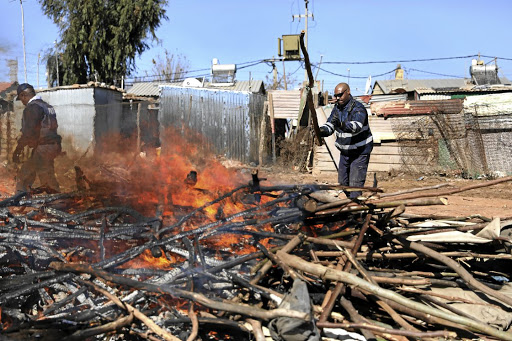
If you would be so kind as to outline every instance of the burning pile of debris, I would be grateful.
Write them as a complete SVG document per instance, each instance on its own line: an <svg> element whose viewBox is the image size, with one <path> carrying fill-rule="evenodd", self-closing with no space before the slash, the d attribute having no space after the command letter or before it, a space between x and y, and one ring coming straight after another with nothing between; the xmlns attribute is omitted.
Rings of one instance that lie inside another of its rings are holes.
<svg viewBox="0 0 512 341"><path fill-rule="evenodd" d="M363 188L366 198L356 201L333 197L330 193L354 190L340 185L264 185L255 170L247 183L220 193L195 187L201 174L190 172L184 183L194 198L199 199L208 194L211 199L186 205L178 202L186 191L174 192L168 187L165 196L144 206L134 207L129 194L118 196L88 186L84 174L76 169L80 191L59 194L21 193L0 202L0 267L1 333L10 340L82 340L86 339L123 340L221 340L238 338L244 340L363 340L377 337L388 340L478 338L512 340L512 333L507 331L512 320L510 286L510 243L508 222L484 217L423 217L406 214L407 205L446 205L443 196L471 188L442 189L438 186L405 192L384 193L376 187ZM484 183L490 185L512 179L504 178Z"/></svg>

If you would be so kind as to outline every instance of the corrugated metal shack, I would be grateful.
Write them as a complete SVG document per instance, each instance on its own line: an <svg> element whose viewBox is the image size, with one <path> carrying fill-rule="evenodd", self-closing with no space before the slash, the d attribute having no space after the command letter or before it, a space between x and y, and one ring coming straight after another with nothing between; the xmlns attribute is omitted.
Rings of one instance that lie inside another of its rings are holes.
<svg viewBox="0 0 512 341"><path fill-rule="evenodd" d="M206 138L217 154L222 155L229 159L236 160L246 163L258 162L258 153L260 134L260 127L265 97L262 91L261 81L252 81L252 87L244 91L221 88L196 88L168 85L161 85L159 112L159 121L162 129L171 126L180 127L184 126L196 131Z"/></svg>
<svg viewBox="0 0 512 341"><path fill-rule="evenodd" d="M464 108L465 126L468 133L468 138L477 141L481 139L485 154L482 161L486 169L491 172L495 172L512 173L512 132L512 93L493 94L467 97L464 103ZM478 130L474 129L471 130L469 124L474 122L477 124Z"/></svg>
<svg viewBox="0 0 512 341"><path fill-rule="evenodd" d="M400 162L392 168L413 171L459 171L469 176L494 173L512 173L512 161L509 156L512 150L512 114L512 92L469 96L463 99L430 100L372 104L372 112L387 119L391 125L395 138L396 150L392 152L398 154Z"/></svg>
<svg viewBox="0 0 512 341"><path fill-rule="evenodd" d="M101 152L105 146L102 142L106 139L116 141L121 132L126 129L127 120L122 116L122 93L119 89L92 85L81 85L46 89L38 92L42 99L53 106L57 114L59 126L58 130L63 139L63 150L69 153L77 152L81 154L87 151ZM23 108L22 104L15 106L18 107L16 124L20 125ZM124 142L119 141L119 147L125 146Z"/></svg>

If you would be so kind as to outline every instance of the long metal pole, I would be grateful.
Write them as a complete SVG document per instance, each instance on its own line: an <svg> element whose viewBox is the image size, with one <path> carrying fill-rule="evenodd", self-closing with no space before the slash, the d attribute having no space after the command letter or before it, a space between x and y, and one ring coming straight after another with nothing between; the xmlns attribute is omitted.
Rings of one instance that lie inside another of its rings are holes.
<svg viewBox="0 0 512 341"><path fill-rule="evenodd" d="M21 13L22 19L22 40L23 46L24 64L24 75L25 83L27 83L27 76L26 57L25 42L24 23L24 12L22 0L20 0Z"/></svg>
<svg viewBox="0 0 512 341"><path fill-rule="evenodd" d="M320 55L320 61L318 65L315 77L315 82L318 79L318 75L322 61L323 57L323 55Z"/></svg>
<svg viewBox="0 0 512 341"><path fill-rule="evenodd" d="M38 90L40 88L39 81L39 72L40 56L40 52L38 53L37 68L37 86Z"/></svg>
<svg viewBox="0 0 512 341"><path fill-rule="evenodd" d="M58 50L57 43L58 42L54 41L55 47L55 51L56 69L56 77L57 77L56 81L57 87L60 85L59 82L59 73L58 56Z"/></svg>
<svg viewBox="0 0 512 341"><path fill-rule="evenodd" d="M304 44L307 51L308 48L308 1L310 0L305 0L305 27ZM308 81L308 74L306 69L305 71L305 83L309 82Z"/></svg>

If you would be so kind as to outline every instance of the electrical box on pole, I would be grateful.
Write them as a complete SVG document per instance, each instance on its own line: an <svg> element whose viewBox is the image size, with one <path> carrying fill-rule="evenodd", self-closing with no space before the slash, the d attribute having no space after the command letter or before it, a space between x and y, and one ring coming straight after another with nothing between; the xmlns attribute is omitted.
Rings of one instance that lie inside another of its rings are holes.
<svg viewBox="0 0 512 341"><path fill-rule="evenodd" d="M300 47L300 35L283 35L282 38L278 38L278 56L283 57L284 60L301 60Z"/></svg>

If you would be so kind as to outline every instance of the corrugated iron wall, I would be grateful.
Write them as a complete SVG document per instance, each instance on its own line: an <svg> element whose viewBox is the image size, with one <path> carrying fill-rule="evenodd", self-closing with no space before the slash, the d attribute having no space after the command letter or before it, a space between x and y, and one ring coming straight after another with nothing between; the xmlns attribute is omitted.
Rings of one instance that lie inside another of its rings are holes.
<svg viewBox="0 0 512 341"><path fill-rule="evenodd" d="M217 153L229 159L238 160L245 163L258 161L258 150L260 134L260 124L265 96L257 93L228 91L212 89L173 87L162 87L160 100L159 119L162 130L169 126L179 127L184 126L194 130L204 136Z"/></svg>
<svg viewBox="0 0 512 341"><path fill-rule="evenodd" d="M90 149L96 151L102 138L121 132L122 108L122 93L110 89L94 87L86 87L84 88L71 88L57 89L46 91L42 91L38 93L42 99L52 105L55 109L59 126L58 131L63 138L63 149L68 152L75 151L82 153Z"/></svg>

